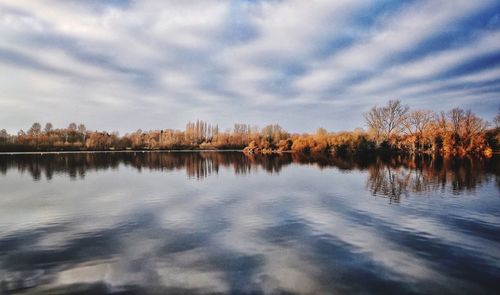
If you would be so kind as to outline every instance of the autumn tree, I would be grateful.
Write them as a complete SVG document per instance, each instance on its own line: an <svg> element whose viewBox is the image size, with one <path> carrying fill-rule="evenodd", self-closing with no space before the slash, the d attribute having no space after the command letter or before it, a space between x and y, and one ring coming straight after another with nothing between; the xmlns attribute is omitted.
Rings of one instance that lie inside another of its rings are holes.
<svg viewBox="0 0 500 295"><path fill-rule="evenodd" d="M276 124L271 124L266 126L261 130L261 134L263 138L271 144L276 144L282 139L286 139L289 135L280 125Z"/></svg>
<svg viewBox="0 0 500 295"><path fill-rule="evenodd" d="M32 127L28 130L28 134L29 138L27 138L28 142L33 141L34 139L34 143L37 148L38 148L39 141L39 137L41 133L42 128L40 123L36 122L37 123L33 123Z"/></svg>
<svg viewBox="0 0 500 295"><path fill-rule="evenodd" d="M491 156L499 150L500 142L500 108L495 120L496 128L487 129L488 124L469 110L465 111L459 108L437 114L427 110L419 110L411 111L397 99L381 107L374 107L363 115L370 129L370 133L360 129L342 132L329 132L321 127L314 133L290 134L277 124L268 125L261 129L247 124L234 124L233 128L219 132L219 127L200 120L188 123L185 130L166 129L145 131L141 130L121 136L115 133L88 131L84 124L71 123L65 128L55 129L51 123L47 123L43 131L39 123L33 124L27 133L21 130L15 135L8 135L5 129L0 131L0 147L2 151L33 150L85 150L134 149L243 149L251 153L268 153L290 151L299 153L324 154L368 155L378 150L386 152L396 151L400 153L427 153L462 156L468 154Z"/></svg>
<svg viewBox="0 0 500 295"><path fill-rule="evenodd" d="M218 134L218 126L216 125L215 127L202 120L198 120L195 122L189 122L186 124L185 135L185 140L191 144L196 145L208 140L212 140L212 138Z"/></svg>
<svg viewBox="0 0 500 295"><path fill-rule="evenodd" d="M245 146L249 144L250 140L251 130L251 126L247 124L243 124L237 123L238 124L234 124L233 129L232 135L233 139L233 142L238 145L242 145Z"/></svg>
<svg viewBox="0 0 500 295"><path fill-rule="evenodd" d="M468 152L476 148L484 149L485 142L484 133L488 125L488 123L482 119L476 116L471 110L467 110L465 113L461 130L460 134L462 138L463 148Z"/></svg>
<svg viewBox="0 0 500 295"><path fill-rule="evenodd" d="M435 118L434 112L427 110L416 110L410 112L407 116L403 123L404 126L407 133L412 137L413 149L417 150L421 149L423 142L424 138L424 134L431 126Z"/></svg>
<svg viewBox="0 0 500 295"><path fill-rule="evenodd" d="M4 129L0 130L0 143L2 144L6 144L8 139L8 135L9 136L6 130L7 129Z"/></svg>
<svg viewBox="0 0 500 295"><path fill-rule="evenodd" d="M477 150L486 148L486 140L484 136L484 132L487 127L487 123L483 120L475 115L471 110L464 110L459 108L455 108L447 113L447 117L448 127L444 135L443 147L445 154L454 154L463 155L474 150ZM443 115L441 120L444 120Z"/></svg>
<svg viewBox="0 0 500 295"><path fill-rule="evenodd" d="M465 115L465 111L459 108L455 108L448 112L448 118L450 123L451 133L458 138L460 136L459 132L464 120Z"/></svg>

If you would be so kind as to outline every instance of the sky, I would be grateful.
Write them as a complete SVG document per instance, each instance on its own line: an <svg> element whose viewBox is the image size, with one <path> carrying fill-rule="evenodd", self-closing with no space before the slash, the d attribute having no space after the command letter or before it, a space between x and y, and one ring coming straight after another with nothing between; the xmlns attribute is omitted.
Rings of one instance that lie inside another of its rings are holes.
<svg viewBox="0 0 500 295"><path fill-rule="evenodd" d="M125 132L168 128L183 129L186 122L201 119L228 129L236 122L262 126L276 122L289 131L308 132L320 127L335 131L364 127L362 113L391 99L398 99L415 109L449 110L454 107L469 108L490 122L500 108L500 2L493 0L416 1L296 0L248 0L232 1L210 0L156 1L140 0L0 0L0 128L13 133L22 128L27 131L33 122L51 122L57 127L66 127L70 122L85 123L89 129Z"/></svg>

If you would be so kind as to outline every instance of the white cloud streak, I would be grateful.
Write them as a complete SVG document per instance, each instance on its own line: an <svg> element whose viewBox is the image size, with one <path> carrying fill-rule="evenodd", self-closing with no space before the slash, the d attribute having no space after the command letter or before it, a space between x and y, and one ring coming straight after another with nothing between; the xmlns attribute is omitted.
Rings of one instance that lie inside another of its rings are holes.
<svg viewBox="0 0 500 295"><path fill-rule="evenodd" d="M74 121L84 121L92 129L115 129L123 132L140 128L144 129L169 127L182 128L186 121L199 118L211 120L224 126L243 121L258 124L277 122L290 129L306 131L321 125L333 130L362 126L362 109L396 96L413 105L424 104L429 94L443 97L443 105L453 103L439 81L429 84L429 80L443 80L440 74L499 51L498 31L493 22L484 21L479 26L468 20L486 16L494 19L496 7L494 1L421 1L411 4L368 1L266 1L244 2L206 1L134 1L111 4L82 1L0 1L0 107L2 111L0 126L12 132L28 127L32 121L51 121L59 126ZM444 86L463 83L494 83L499 63L486 64L479 71L446 77ZM465 41L453 36L454 45L435 49L433 43L439 35L464 30ZM471 89L454 94L457 102L464 102ZM401 57L415 52L417 57L407 60ZM483 98L479 95L463 107ZM480 113L489 118L493 113Z"/></svg>

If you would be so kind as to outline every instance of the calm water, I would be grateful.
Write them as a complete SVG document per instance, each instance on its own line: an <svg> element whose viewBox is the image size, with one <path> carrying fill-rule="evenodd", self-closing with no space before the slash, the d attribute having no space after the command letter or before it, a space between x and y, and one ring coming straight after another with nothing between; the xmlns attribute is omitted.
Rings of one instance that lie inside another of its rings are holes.
<svg viewBox="0 0 500 295"><path fill-rule="evenodd" d="M312 159L288 155L250 158L240 153L135 153L32 155L0 155L0 293L55 294L75 293L80 294L122 293L129 294L371 294L433 293L438 294L495 294L500 286L500 164L499 158L487 161L467 160L462 161L391 159Z"/></svg>

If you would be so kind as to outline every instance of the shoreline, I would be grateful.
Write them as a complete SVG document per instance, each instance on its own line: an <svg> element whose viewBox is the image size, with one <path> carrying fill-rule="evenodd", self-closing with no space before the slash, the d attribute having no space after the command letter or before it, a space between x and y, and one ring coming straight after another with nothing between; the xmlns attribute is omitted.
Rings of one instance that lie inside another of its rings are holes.
<svg viewBox="0 0 500 295"><path fill-rule="evenodd" d="M278 151L274 150L269 152L249 152L244 149L159 149L157 150L101 150L91 151L87 150L75 151L38 151L0 152L0 156L31 155L42 155L46 154L50 155L67 154L102 154L125 153L195 153L199 152L220 153L236 153L234 152L242 153L249 156L255 156L262 155L266 156L272 155L295 154L296 152L288 150L284 151ZM399 153L376 152L374 153L369 153L366 155L379 155L388 156L407 155L409 154ZM433 156L433 155L425 153L417 153L418 156ZM493 152L492 157L500 156L500 152ZM332 153L322 154L328 156L338 156ZM451 156L451 158L463 158L459 156ZM319 155L314 153L306 155L310 156ZM438 155L438 157L448 158L442 155ZM357 154L357 156L362 156L361 154Z"/></svg>
<svg viewBox="0 0 500 295"><path fill-rule="evenodd" d="M0 152L0 155L32 155L55 154L82 154L86 153L86 154L109 153L152 153L163 152L176 153L199 152L243 152L243 150L229 149L220 150L210 149L198 149L194 150L186 149L180 150L111 150L89 151L84 150L80 151L42 151L20 152Z"/></svg>

